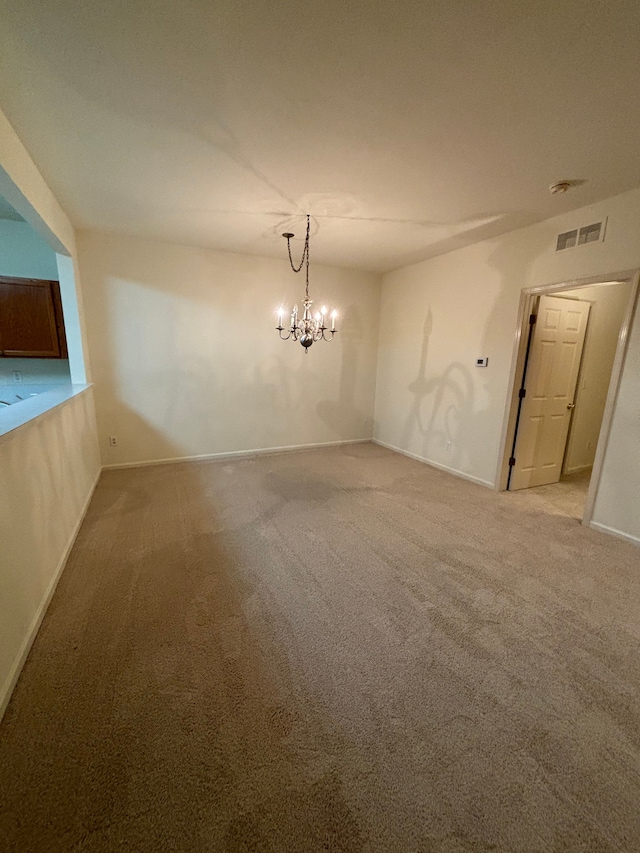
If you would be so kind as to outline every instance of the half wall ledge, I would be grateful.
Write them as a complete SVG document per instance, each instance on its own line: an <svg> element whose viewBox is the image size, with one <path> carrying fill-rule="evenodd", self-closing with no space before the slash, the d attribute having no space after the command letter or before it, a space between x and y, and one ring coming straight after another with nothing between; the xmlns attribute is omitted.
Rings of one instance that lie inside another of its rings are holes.
<svg viewBox="0 0 640 853"><path fill-rule="evenodd" d="M63 405L77 396L85 392L92 387L92 383L88 384L68 384L57 386L34 397L26 399L22 402L0 409L0 443L11 437L23 426L32 422Z"/></svg>

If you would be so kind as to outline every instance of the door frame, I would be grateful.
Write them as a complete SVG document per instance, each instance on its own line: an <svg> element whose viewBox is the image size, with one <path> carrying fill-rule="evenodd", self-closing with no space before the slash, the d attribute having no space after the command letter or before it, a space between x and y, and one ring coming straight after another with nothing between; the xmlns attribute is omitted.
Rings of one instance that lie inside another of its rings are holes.
<svg viewBox="0 0 640 853"><path fill-rule="evenodd" d="M618 339L594 461L582 524L589 525L592 517L618 393L629 338L629 334L639 290L640 269L584 278L522 289L521 293L514 339L513 352L495 481L495 491L506 491L509 472L509 460L514 439L519 396L520 380L523 374L529 328L529 318L536 300L541 295L583 288L590 285L630 282L631 286L628 302L618 335Z"/></svg>

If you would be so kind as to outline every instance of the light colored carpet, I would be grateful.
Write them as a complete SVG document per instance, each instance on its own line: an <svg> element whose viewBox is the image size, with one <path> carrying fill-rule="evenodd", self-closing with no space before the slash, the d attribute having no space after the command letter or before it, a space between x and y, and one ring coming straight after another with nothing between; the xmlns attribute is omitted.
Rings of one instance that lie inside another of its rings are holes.
<svg viewBox="0 0 640 853"><path fill-rule="evenodd" d="M92 851L330 853L467 853L471 851L605 853L640 850L640 550L540 508L536 496L492 492L376 446L360 445L268 457L105 472L0 730L0 850L23 853Z"/></svg>
<svg viewBox="0 0 640 853"><path fill-rule="evenodd" d="M591 477L591 469L568 475L563 475L559 483L536 487L524 491L532 507L537 506L540 510L548 513L565 515L581 522L583 516Z"/></svg>

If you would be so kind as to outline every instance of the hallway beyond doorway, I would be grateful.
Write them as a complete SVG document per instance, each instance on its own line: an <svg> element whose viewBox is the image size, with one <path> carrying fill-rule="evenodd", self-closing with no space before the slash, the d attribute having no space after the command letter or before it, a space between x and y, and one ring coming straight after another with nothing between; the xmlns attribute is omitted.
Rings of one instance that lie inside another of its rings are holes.
<svg viewBox="0 0 640 853"><path fill-rule="evenodd" d="M560 482L531 488L526 490L528 496L533 504L537 504L548 513L554 515L563 515L581 521L583 516L592 470L591 468L571 474L565 474L561 476Z"/></svg>

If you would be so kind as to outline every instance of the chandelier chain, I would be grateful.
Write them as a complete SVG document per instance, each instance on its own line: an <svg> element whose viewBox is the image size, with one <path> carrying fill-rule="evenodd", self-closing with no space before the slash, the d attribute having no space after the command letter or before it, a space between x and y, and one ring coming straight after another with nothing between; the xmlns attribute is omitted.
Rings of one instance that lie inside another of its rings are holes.
<svg viewBox="0 0 640 853"><path fill-rule="evenodd" d="M290 237L287 235L287 244L290 263L292 270L296 273L300 272L306 259L306 297L308 300L309 294L309 253L310 231L310 215L307 215L307 224L305 242L303 252L299 266L297 268L295 265L292 258L290 242Z"/></svg>

